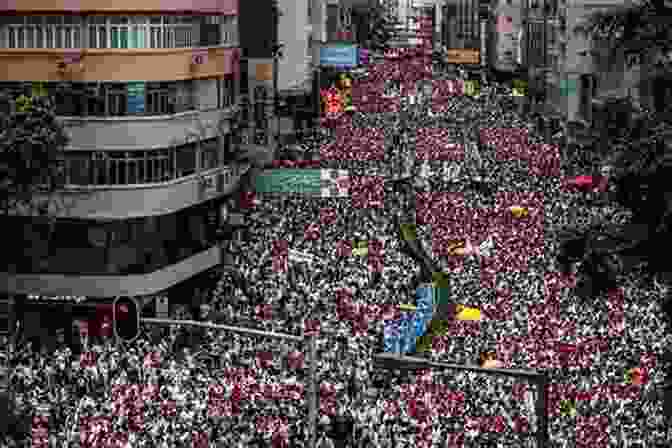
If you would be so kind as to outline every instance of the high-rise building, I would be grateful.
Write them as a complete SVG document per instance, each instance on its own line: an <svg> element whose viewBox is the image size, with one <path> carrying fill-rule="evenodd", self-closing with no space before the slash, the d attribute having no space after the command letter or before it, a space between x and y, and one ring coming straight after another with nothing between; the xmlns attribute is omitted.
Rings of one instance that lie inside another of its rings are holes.
<svg viewBox="0 0 672 448"><path fill-rule="evenodd" d="M111 3L97 0L70 2L35 0L4 3L0 10L0 89L14 96L47 94L55 98L57 113L71 139L65 150L65 188L57 192L46 220L29 209L12 211L11 216L0 217L6 238L0 266L0 293L14 296L28 314L31 306L51 307L53 313L30 326L52 331L52 326L68 327L67 321L78 307L110 301L119 296L138 297L144 304L161 295L189 302L194 295L183 292L171 296L174 289L209 273L221 263L224 255L218 244L218 229L234 206L231 196L249 165L232 161L237 144L237 121L239 74L238 0L174 2L119 0Z"/></svg>

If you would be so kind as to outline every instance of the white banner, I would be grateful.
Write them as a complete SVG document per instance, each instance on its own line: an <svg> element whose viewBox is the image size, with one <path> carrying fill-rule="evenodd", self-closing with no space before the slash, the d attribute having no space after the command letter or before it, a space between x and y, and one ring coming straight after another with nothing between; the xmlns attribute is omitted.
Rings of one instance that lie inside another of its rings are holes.
<svg viewBox="0 0 672 448"><path fill-rule="evenodd" d="M289 261L299 263L315 263L316 258L310 254L292 249L289 249Z"/></svg>

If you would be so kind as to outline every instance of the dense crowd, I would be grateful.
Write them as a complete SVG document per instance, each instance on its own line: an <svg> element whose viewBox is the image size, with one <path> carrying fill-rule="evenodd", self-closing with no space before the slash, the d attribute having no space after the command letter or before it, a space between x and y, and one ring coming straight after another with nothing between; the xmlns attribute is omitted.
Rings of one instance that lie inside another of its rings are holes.
<svg viewBox="0 0 672 448"><path fill-rule="evenodd" d="M324 198L295 195L258 195L248 213L249 233L245 241L233 243L234 267L223 275L199 318L300 336L319 327L316 371L319 388L319 446L330 446L325 437L329 421L340 415L353 419L355 446L379 447L396 446L528 446L537 427L532 390L523 380L460 372L425 372L409 375L374 368L371 356L382 350L383 320L395 317L400 303L412 303L421 268L403 252L393 216L396 207L416 207L417 236L434 263L449 274L451 296L458 302L483 309L483 322L456 322L448 335L435 339L431 359L464 364L474 363L481 351L493 348L506 367L544 370L549 376L549 416L553 446L616 446L625 439L651 448L669 443L658 402L645 399L646 392L662 380L661 352L671 337L656 308L662 294L633 275L623 281L621 293L582 302L570 292L571 279L555 273L556 232L567 226L584 227L598 220L617 222L628 218L627 211L590 200L600 194L566 189L562 176L574 170L555 148L544 143L531 123L510 109L493 87L482 86L479 96L464 95L453 79L435 81L431 93L412 105L401 99L431 73L431 66L420 58L417 70L401 70L399 64L375 65L353 88L353 102L359 112L323 124L333 129L280 158L319 160L319 167L348 169L350 198ZM178 343L185 328L155 334L146 328L142 336L122 349L110 339L90 340L79 358L64 348L54 353L37 353L22 345L12 348L13 384L18 412L30 425L17 426L18 435L2 446L23 446L32 436L33 446L64 446L67 441L83 447L307 446L308 355L305 343L207 330L196 331L197 348L188 348ZM494 255L452 256L445 251L451 241L466 239L476 245L492 238ZM404 164L419 181L412 196L392 186L397 164ZM646 371L646 384L624 386L624 374L633 366ZM508 211L514 204L530 210L528 219L512 220ZM369 241L368 256L352 254L353 241ZM475 190L471 181L477 177L491 188ZM396 92L386 91L384 79L394 79ZM310 256L300 260L290 259L289 250Z"/></svg>

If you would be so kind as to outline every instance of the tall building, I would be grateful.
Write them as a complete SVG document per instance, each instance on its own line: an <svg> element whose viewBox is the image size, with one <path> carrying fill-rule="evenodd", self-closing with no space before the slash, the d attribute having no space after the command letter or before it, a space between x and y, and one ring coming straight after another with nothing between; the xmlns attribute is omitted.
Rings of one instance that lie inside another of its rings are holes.
<svg viewBox="0 0 672 448"><path fill-rule="evenodd" d="M238 0L174 2L119 0L111 3L98 0L82 0L74 3L25 0L4 4L0 11L0 89L15 96L48 93L56 98L58 119L63 122L71 140L65 150L65 188L56 193L48 221L30 209L12 210L12 216L0 216L6 237L0 268L0 293L15 298L25 320L24 331L42 329L47 336L60 327L69 339L73 317L122 295L136 298L145 305L166 296L173 301L191 301L194 295L190 285L202 284L226 255L218 245L218 229L236 207L231 196L249 165L232 161L237 144L239 72Z"/></svg>

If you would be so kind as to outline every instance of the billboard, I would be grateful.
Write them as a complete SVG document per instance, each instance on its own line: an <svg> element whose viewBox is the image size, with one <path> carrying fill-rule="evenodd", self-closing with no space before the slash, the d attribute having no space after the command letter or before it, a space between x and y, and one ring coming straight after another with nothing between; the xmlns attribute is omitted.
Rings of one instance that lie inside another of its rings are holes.
<svg viewBox="0 0 672 448"><path fill-rule="evenodd" d="M480 49L451 49L447 51L446 62L449 64L467 64L480 65Z"/></svg>
<svg viewBox="0 0 672 448"><path fill-rule="evenodd" d="M350 68L356 66L358 62L358 49L356 45L331 44L320 47L320 65L325 66Z"/></svg>

